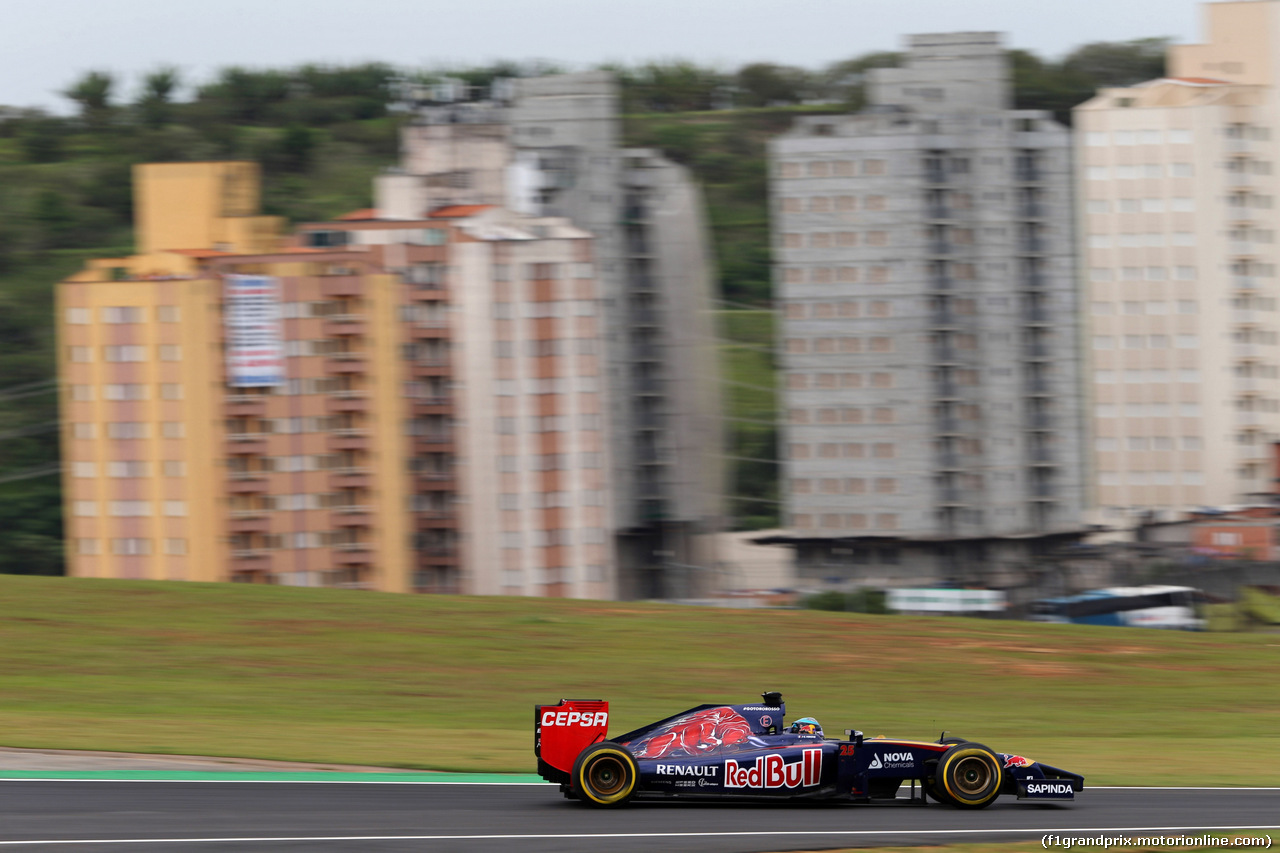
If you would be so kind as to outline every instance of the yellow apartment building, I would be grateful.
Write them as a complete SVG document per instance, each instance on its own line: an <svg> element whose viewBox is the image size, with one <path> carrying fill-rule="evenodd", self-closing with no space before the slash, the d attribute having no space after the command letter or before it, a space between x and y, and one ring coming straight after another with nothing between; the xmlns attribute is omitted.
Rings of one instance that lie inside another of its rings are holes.
<svg viewBox="0 0 1280 853"><path fill-rule="evenodd" d="M398 591L613 597L615 585L608 524L604 424L590 236L559 220L532 221L489 205L451 206L412 220L382 220L373 210L285 235L280 219L260 215L258 166L247 162L139 165L135 172L137 256L93 261L57 288L68 566L71 576L319 585Z"/></svg>

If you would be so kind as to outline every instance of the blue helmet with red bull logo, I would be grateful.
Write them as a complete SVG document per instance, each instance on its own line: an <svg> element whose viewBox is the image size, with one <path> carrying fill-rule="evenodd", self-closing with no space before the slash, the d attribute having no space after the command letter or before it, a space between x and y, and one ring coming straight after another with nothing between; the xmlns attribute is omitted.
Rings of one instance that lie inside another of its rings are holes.
<svg viewBox="0 0 1280 853"><path fill-rule="evenodd" d="M788 730L791 733L796 734L809 735L821 737L823 734L822 728L816 719L809 717L803 717L793 721Z"/></svg>

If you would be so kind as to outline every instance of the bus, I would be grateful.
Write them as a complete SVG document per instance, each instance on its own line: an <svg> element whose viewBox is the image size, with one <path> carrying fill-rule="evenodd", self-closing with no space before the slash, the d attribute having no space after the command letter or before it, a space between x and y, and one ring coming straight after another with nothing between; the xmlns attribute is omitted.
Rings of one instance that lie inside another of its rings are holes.
<svg viewBox="0 0 1280 853"><path fill-rule="evenodd" d="M1195 605L1199 591L1193 587L1150 585L1134 587L1119 587L1091 590L1077 595L1040 600L1032 603L1030 617L1032 621L1097 625L1156 628L1178 630L1203 630L1204 620L1197 617Z"/></svg>

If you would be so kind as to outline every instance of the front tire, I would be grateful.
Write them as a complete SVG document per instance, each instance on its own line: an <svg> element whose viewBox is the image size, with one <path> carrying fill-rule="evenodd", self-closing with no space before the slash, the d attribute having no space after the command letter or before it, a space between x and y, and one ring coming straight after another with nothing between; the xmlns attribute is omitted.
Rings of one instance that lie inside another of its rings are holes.
<svg viewBox="0 0 1280 853"><path fill-rule="evenodd" d="M576 759L571 775L573 793L587 804L597 807L614 807L622 805L634 795L638 779L638 766L633 756L622 746L613 742L607 741L587 747Z"/></svg>
<svg viewBox="0 0 1280 853"><path fill-rule="evenodd" d="M952 746L939 760L935 777L936 793L945 794L945 798L939 798L960 808L979 809L988 806L997 798L1001 785L1002 766L993 752L982 744L970 742L964 742Z"/></svg>

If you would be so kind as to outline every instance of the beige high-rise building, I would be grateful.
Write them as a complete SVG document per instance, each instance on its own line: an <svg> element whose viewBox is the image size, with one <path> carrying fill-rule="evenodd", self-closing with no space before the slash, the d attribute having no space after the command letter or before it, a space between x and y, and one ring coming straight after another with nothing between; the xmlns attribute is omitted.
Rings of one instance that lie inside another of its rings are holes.
<svg viewBox="0 0 1280 853"><path fill-rule="evenodd" d="M59 367L62 386L65 509L69 573L75 576L328 585L384 590L610 598L615 590L599 310L591 236L558 218L521 216L492 205L438 207L416 219L387 221L368 211L283 236L277 219L258 216L258 167L247 162L144 165L135 171L139 256L96 261L58 286Z"/></svg>
<svg viewBox="0 0 1280 853"><path fill-rule="evenodd" d="M1280 434L1280 284L1276 277L1276 236L1280 173L1275 158L1280 102L1276 73L1280 56L1280 1L1207 4L1207 43L1170 48L1167 77L1128 88L1104 90L1075 110L1078 198L1089 331L1094 497L1101 521L1120 525L1151 512L1169 516L1190 508L1245 503L1273 490L1269 443Z"/></svg>

